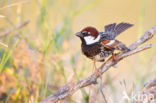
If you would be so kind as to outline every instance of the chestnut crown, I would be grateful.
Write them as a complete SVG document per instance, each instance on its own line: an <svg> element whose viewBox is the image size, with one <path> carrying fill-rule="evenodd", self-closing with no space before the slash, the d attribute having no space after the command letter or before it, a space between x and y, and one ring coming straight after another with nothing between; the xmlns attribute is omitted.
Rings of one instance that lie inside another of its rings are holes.
<svg viewBox="0 0 156 103"><path fill-rule="evenodd" d="M91 37L97 38L99 34L98 30L96 28L89 26L87 27L85 27L85 28L81 30L82 31L75 34L79 37L80 37L93 36Z"/></svg>

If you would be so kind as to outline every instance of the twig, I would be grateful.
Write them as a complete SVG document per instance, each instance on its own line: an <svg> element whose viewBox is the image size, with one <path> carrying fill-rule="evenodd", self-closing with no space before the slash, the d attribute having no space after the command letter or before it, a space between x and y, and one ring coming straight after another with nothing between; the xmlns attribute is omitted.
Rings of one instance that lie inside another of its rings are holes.
<svg viewBox="0 0 156 103"><path fill-rule="evenodd" d="M5 18L5 16L1 15L0 14L0 18Z"/></svg>
<svg viewBox="0 0 156 103"><path fill-rule="evenodd" d="M19 2L13 3L5 6L1 8L0 9L1 10L11 7L23 4L31 2L29 1L21 1Z"/></svg>
<svg viewBox="0 0 156 103"><path fill-rule="evenodd" d="M142 100L139 100L135 103L152 103L150 102L154 103L151 101L155 101L153 100L156 99L156 79L152 80L154 81L151 81L145 85L141 93L142 97L143 96Z"/></svg>
<svg viewBox="0 0 156 103"><path fill-rule="evenodd" d="M55 92L55 93L41 101L40 103L55 103L59 101L60 100L62 100L69 96L70 96L74 93L81 88L88 86L92 84L96 84L97 82L97 78L99 78L99 76L96 76L96 73L93 73L92 75L87 78L76 83L67 83L62 87ZM152 47L152 44L148 44L138 48L137 47L153 37L156 32L156 26L154 26L154 27L145 32L140 39L135 42L130 46L129 47L131 51L123 53L119 53L115 56L117 56L117 62L114 62L112 58L110 58L104 63L102 65L99 69L99 72L102 74L108 70L112 66L117 63L121 60L128 56L133 55L139 52L143 51Z"/></svg>
<svg viewBox="0 0 156 103"><path fill-rule="evenodd" d="M5 43L0 42L0 46L1 45L6 48L8 48L8 45L4 44Z"/></svg>
<svg viewBox="0 0 156 103"><path fill-rule="evenodd" d="M10 28L10 29L5 31L1 33L0 34L0 38L2 38L6 36L11 33L11 32L21 28L27 25L27 23L28 25L30 21L28 20L29 21L25 21L21 23L15 27Z"/></svg>
<svg viewBox="0 0 156 103"><path fill-rule="evenodd" d="M100 85L99 90L102 95L104 102L105 103L107 103L107 100L104 93L103 94L103 90L102 90L104 86L103 85L103 81L102 83L103 79L102 81L102 76L100 76L101 81Z"/></svg>
<svg viewBox="0 0 156 103"><path fill-rule="evenodd" d="M103 97L104 101L104 103L107 103L107 101L102 89L100 89L100 91Z"/></svg>

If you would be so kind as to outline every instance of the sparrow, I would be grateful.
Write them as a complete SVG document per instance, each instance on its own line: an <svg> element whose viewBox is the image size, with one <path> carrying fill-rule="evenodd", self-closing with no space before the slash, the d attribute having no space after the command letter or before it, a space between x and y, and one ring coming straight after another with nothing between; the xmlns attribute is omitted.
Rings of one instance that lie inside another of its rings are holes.
<svg viewBox="0 0 156 103"><path fill-rule="evenodd" d="M96 66L96 62L104 62L107 57L111 55L112 55L113 60L116 60L115 56L114 51L117 50L124 52L128 52L129 50L129 48L124 44L120 41L115 39L117 36L129 28L133 26L133 24L131 24L122 22L118 24L115 23L107 25L104 27L105 31L104 32L100 32L94 27L90 26L86 27L79 32L76 33L76 37L77 35L80 39L82 43L81 44L81 49L83 54L87 57L93 60L95 71L97 76L100 75L101 75L99 71Z"/></svg>

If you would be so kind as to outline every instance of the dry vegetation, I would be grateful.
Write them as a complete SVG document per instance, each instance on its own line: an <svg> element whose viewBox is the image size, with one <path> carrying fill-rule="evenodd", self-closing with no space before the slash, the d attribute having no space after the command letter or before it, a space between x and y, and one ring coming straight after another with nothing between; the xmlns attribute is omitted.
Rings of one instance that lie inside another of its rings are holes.
<svg viewBox="0 0 156 103"><path fill-rule="evenodd" d="M0 72L0 103L36 103L53 93L59 88L66 83L69 75L74 74L75 76L74 81L79 81L89 76L93 71L92 61L89 60L82 55L80 49L80 40L73 34L88 25L96 26L102 32L104 25L115 22L126 22L133 23L135 26L124 33L118 38L123 42L128 45L134 42L144 32L156 24L156 0L84 0L13 0L0 0ZM156 59L156 49L154 46L153 48L144 52L125 59L120 63L119 63L117 68L107 71L103 76L103 91L110 103L116 103L116 101L120 101L120 103L124 103L126 102L121 100L124 90L128 94L141 90L146 82L155 78L156 72L156 67L155 63ZM73 103L103 103L103 98L99 90L99 85L93 85L76 92L73 96L68 98L62 102ZM156 37L149 41L155 43Z"/></svg>

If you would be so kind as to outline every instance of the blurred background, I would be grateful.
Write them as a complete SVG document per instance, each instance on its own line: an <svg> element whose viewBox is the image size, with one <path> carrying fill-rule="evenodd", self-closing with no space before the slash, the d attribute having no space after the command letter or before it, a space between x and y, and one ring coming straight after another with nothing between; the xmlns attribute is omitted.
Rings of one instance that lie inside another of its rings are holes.
<svg viewBox="0 0 156 103"><path fill-rule="evenodd" d="M123 42L128 46L136 40L147 30L156 24L156 0L0 0L0 66L0 103L37 103L56 91L57 89L65 84L71 74L74 74L75 81L81 80L87 77L93 73L93 62L82 55L80 46L81 44L80 40L74 34L87 26L94 26L100 31L104 31L104 26L111 23L115 23L126 22L134 24L134 26L123 33L117 38ZM151 49L129 57L123 60L119 63L117 68L112 68L103 75L103 91L109 103L117 103L115 102L126 103L126 102L122 100L123 90L130 94L134 91L138 91L141 90L146 82L154 78L156 74L156 46ZM100 92L99 91L99 85L92 85L80 90L63 102L68 103L103 103L104 101ZM154 37L149 42L155 43L156 37ZM99 66L103 63L96 63Z"/></svg>

